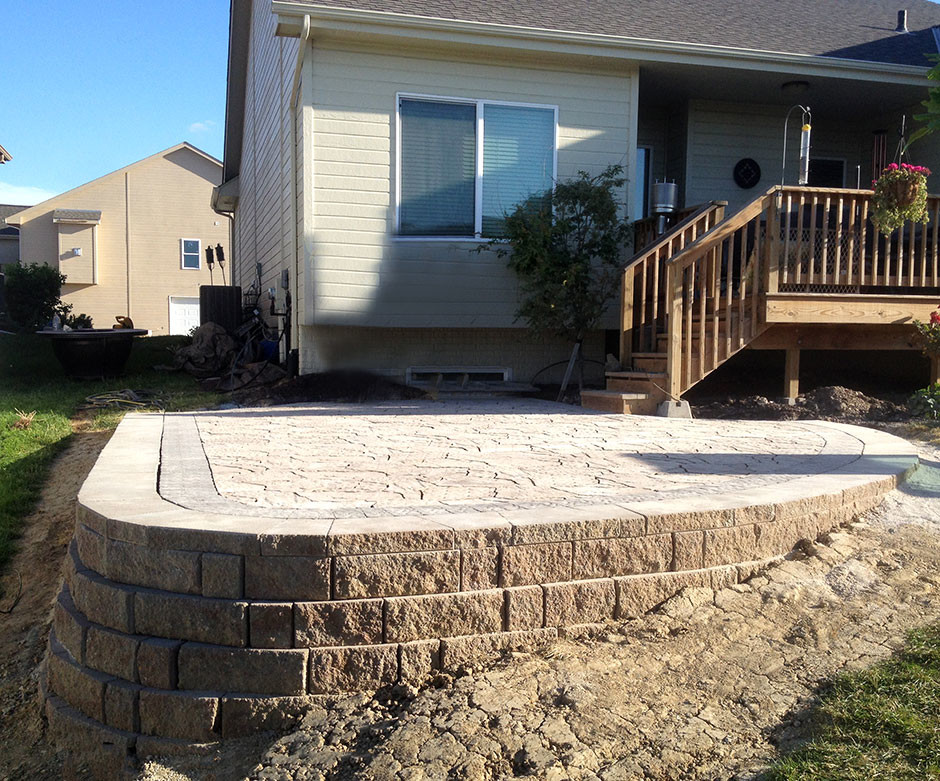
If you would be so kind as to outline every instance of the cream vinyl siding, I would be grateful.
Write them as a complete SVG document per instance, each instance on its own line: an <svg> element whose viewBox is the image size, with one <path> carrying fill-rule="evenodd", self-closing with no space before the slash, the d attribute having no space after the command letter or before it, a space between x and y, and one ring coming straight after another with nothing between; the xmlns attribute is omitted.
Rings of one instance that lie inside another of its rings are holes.
<svg viewBox="0 0 940 781"><path fill-rule="evenodd" d="M689 106L688 149L686 165L686 205L692 205L711 200L728 200L729 212L739 208L781 180L784 123L787 107L692 101ZM856 165L863 165L862 181L865 182L865 171L870 167L871 141L870 131L825 117L819 111L814 119L811 143L811 156L844 159L846 163L846 181L854 185ZM787 149L787 184L795 185L797 181L801 112L794 109L789 121ZM757 186L745 191L735 184L732 173L735 165L742 158L753 158L761 166L761 179Z"/></svg>
<svg viewBox="0 0 940 781"><path fill-rule="evenodd" d="M275 37L275 18L268 3L254 2L246 90L245 120L239 183L240 196L235 218L235 281L245 289L258 284L255 264L261 263L261 291L273 288L280 290L280 270L293 267L294 219L292 173L293 155L293 115L289 106L297 49L298 39ZM261 299L263 313L269 311L266 292Z"/></svg>
<svg viewBox="0 0 940 781"><path fill-rule="evenodd" d="M631 126L634 73L586 72L538 67L528 62L452 61L417 54L313 45L311 52L313 125L313 232L306 235L312 246L308 271L314 281L303 323L409 327L516 327L517 284L503 261L489 252L471 252L480 242L399 237L395 236L396 148L396 110L398 94L417 94L463 99L551 105L558 107L557 152L558 178L570 178L582 169L595 174L611 163L632 167Z"/></svg>

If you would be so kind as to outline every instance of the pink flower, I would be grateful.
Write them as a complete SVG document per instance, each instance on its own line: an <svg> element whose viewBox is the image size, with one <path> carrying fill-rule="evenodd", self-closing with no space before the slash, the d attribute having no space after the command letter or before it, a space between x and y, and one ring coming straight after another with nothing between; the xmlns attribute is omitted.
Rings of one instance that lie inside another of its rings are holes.
<svg viewBox="0 0 940 781"><path fill-rule="evenodd" d="M936 311L930 313L930 323L932 326L936 326L940 325L940 312Z"/></svg>

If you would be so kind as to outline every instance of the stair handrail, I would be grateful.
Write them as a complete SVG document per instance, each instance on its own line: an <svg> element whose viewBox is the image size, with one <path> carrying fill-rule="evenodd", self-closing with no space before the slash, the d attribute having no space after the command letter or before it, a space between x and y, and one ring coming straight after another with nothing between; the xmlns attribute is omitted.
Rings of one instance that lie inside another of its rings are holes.
<svg viewBox="0 0 940 781"><path fill-rule="evenodd" d="M770 278L775 272L777 257L771 246L776 230L778 187L774 185L670 258L666 265L667 371L670 397L679 397L685 390L739 350L763 328L760 306ZM748 254L748 226L756 220L752 245ZM762 234L759 221L766 214L767 229ZM732 329L735 316L737 320L737 338L733 338ZM698 338L698 352L693 356L692 345ZM710 353L705 349L708 338L713 345ZM697 328L693 330L694 316L698 316Z"/></svg>
<svg viewBox="0 0 940 781"><path fill-rule="evenodd" d="M673 256L667 261L669 266L681 267L683 263L687 263L689 257L693 256L725 239L736 230L742 227L767 208L767 200L773 196L782 189L780 185L775 185L749 202L739 210L730 215Z"/></svg>
<svg viewBox="0 0 940 781"><path fill-rule="evenodd" d="M659 310L659 292L662 287L660 280L665 264L660 262L660 255L665 251L670 253L672 244L678 241L681 246L685 246L682 240L687 231L696 236L696 226L700 225L701 232L705 233L722 220L727 201L710 201L693 208L691 213L656 240L636 253L623 267L621 291L621 326L620 355L622 364L629 363L633 349L633 329L637 327L642 342L647 325L655 331L657 319L661 317ZM639 296L641 304L638 311L634 311L634 278L639 271L642 282L642 289ZM651 261L654 267L651 272L650 283L652 289L650 300L646 299L647 267ZM650 317L647 321L646 304L651 306Z"/></svg>
<svg viewBox="0 0 940 781"><path fill-rule="evenodd" d="M701 203L695 210L682 220L667 230L653 242L638 250L624 265L624 270L629 268L644 257L657 251L667 244L677 234L683 231L705 214L710 211L726 208L728 201L713 201Z"/></svg>

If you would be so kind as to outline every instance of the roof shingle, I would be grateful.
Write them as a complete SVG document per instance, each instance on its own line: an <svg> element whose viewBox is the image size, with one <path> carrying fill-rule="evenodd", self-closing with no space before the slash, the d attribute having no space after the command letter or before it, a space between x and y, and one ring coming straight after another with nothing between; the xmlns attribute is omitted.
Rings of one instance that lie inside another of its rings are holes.
<svg viewBox="0 0 940 781"><path fill-rule="evenodd" d="M926 0L723 0L471 0L299 0L303 4L315 7L373 11L444 19L653 40L909 65L929 65L925 55L939 50L931 27L940 25L940 6ZM908 9L908 34L895 33L899 5Z"/></svg>

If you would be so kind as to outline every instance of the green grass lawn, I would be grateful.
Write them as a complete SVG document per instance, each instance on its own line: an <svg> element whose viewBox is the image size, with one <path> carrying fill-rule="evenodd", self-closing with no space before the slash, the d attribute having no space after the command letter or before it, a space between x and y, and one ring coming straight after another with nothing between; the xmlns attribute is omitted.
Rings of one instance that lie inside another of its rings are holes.
<svg viewBox="0 0 940 781"><path fill-rule="evenodd" d="M107 381L73 381L66 378L53 355L50 343L37 335L0 335L0 572L9 560L24 517L34 507L53 458L65 445L72 434L71 419L87 396L122 389L149 390L158 393L165 408L175 410L213 406L219 402L219 395L201 392L193 379L186 374L153 371L154 364L171 364L170 348L182 343L183 337L136 338L125 376ZM123 416L123 412L103 412L93 417L92 426L99 429L113 428ZM36 414L28 428L20 429L13 427L19 416L17 411Z"/></svg>
<svg viewBox="0 0 940 781"><path fill-rule="evenodd" d="M820 725L815 739L780 762L764 778L768 781L828 780L855 781L940 779L940 626L932 626L912 632L904 649L892 657L868 669L838 677L823 695L816 716Z"/></svg>

